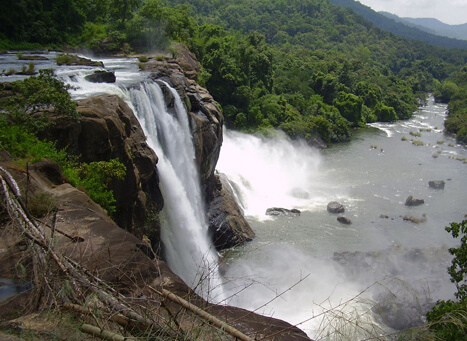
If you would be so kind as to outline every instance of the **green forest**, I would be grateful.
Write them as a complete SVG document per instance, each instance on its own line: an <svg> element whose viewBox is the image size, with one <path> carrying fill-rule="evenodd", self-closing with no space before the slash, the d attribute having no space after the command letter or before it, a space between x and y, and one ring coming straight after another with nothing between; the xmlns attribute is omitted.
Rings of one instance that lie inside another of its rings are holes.
<svg viewBox="0 0 467 341"><path fill-rule="evenodd" d="M172 43L184 43L197 57L203 68L198 81L207 88L222 107L228 126L245 131L267 131L272 128L284 130L289 136L312 140L319 137L326 143L346 141L351 138L351 129L376 121L391 121L409 118L430 92L435 93L437 100L450 103L450 118L446 126L448 131L457 134L459 142L467 140L466 109L466 73L467 50L438 48L419 41L409 40L381 30L350 9L337 6L326 0L202 0L175 1L153 0L22 0L0 5L0 50L27 48L89 49L98 54L135 53L154 53L169 50Z"/></svg>

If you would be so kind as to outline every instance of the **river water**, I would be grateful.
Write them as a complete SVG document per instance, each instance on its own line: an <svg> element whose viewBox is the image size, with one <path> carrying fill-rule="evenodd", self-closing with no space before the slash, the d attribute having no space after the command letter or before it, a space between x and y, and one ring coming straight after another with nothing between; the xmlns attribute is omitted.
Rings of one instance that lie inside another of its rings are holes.
<svg viewBox="0 0 467 341"><path fill-rule="evenodd" d="M450 282L446 270L450 263L448 247L457 243L444 229L449 223L462 221L467 213L467 150L443 133L446 105L435 104L431 97L427 105L419 109L410 120L387 124L376 124L353 132L352 142L334 145L325 150L319 151L281 136L265 139L226 130L218 170L228 176L257 236L252 242L225 254L225 275L230 284L232 296L230 303L289 321L300 326L313 338L356 340L360 338L387 333L423 321L423 315L433 302L440 298L451 298L456 289ZM380 302L393 294L395 303L402 311L407 310L403 302L415 301L418 317L403 315L409 325L373 314L375 304ZM325 208L330 201L338 201L346 207L343 215L352 221L352 225L343 225ZM302 210L299 217L267 217L264 212L270 207L296 208ZM425 200L424 205L413 207L404 206L408 195ZM433 190L427 185L430 180L445 180L444 190ZM404 216L420 219L421 223L404 220ZM346 336L339 335L343 323L347 329ZM363 324L370 332L363 331Z"/></svg>
<svg viewBox="0 0 467 341"><path fill-rule="evenodd" d="M446 106L437 104L430 99L428 104L415 113L412 119L391 124L374 124L364 129L354 130L352 142L334 145L325 150L316 150L299 141L291 141L281 134L270 138L260 138L225 129L224 142L217 170L227 175L242 207L257 236L252 242L224 253L222 263L225 296L227 303L286 320L299 326L315 339L354 340L387 333L410 326L378 312L378 304L400 313L402 320L417 323L423 322L423 315L434 301L453 297L455 288L449 281L446 268L450 263L448 248L457 244L444 229L452 221L460 222L467 213L467 192L466 149L442 132ZM61 78L75 87L71 96L78 98L100 93L116 93L132 105L128 89L146 80L145 74L138 72L135 59L117 58L103 59L106 68L115 71L117 84L95 84L84 81L83 76L91 73L97 68L53 65L57 53L47 53L48 61L35 62L37 68L54 68ZM350 226L337 222L337 215L328 213L325 206L331 201L338 201L345 206L345 216L353 222ZM271 207L296 208L302 211L299 217L268 217L264 212ZM21 68L15 54L0 55L0 69ZM426 201L422 206L408 207L404 204L409 194ZM435 190L428 187L429 180L444 180L444 190ZM20 79L25 76L0 76L0 81ZM422 221L418 224L402 219L411 216ZM419 140L419 147L410 141ZM387 304L387 296L393 297Z"/></svg>

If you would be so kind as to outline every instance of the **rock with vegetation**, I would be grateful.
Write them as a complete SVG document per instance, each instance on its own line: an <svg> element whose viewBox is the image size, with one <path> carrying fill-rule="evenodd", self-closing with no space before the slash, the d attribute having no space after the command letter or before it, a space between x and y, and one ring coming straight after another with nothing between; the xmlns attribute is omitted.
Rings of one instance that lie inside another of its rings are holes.
<svg viewBox="0 0 467 341"><path fill-rule="evenodd" d="M78 105L79 121L64 115L51 115L49 119L53 124L40 135L54 142L58 148L65 148L69 154L79 157L81 161L86 162L108 161L112 159L117 159L126 167L126 174L123 179L112 181L108 184L116 199L116 209L114 217L119 226L141 237L144 231L146 208L149 203L149 198L161 209L163 202L158 186L158 177L156 169L157 157L150 147L146 144L144 132L130 107L120 98L114 95L101 95L79 100Z"/></svg>

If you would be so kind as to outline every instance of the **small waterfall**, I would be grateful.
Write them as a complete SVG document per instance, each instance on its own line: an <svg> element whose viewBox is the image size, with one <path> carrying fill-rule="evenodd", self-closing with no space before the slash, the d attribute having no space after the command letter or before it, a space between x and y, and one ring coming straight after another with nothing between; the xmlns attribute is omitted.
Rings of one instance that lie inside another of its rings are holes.
<svg viewBox="0 0 467 341"><path fill-rule="evenodd" d="M160 86L156 83L147 81L129 90L131 102L148 139L148 143L155 151L159 158L158 167L161 189L165 203L161 221L163 226L161 236L164 246L165 257L170 268L188 284L204 297L217 302L222 301L222 293L221 282L217 274L217 255L208 237L204 203L200 189L200 182L195 161L195 153L186 110L182 103L178 93L167 84L175 99L175 115L170 113L164 100L164 96Z"/></svg>

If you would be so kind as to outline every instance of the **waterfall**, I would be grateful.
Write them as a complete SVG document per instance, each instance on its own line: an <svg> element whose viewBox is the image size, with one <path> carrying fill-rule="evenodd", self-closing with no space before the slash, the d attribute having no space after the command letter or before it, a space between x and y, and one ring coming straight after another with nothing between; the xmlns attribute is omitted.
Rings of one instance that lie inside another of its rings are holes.
<svg viewBox="0 0 467 341"><path fill-rule="evenodd" d="M195 153L187 113L177 92L166 83L175 99L175 112L171 113L167 106L160 86L154 82L144 82L139 85L130 89L130 98L136 114L143 128L148 139L148 143L154 150L159 157L158 168L161 189L165 203L161 219L162 227L161 236L164 247L165 258L170 268L198 293L204 297L217 302L222 301L222 293L221 282L217 274L217 255L208 237L207 226L204 203L201 193L199 176L195 162Z"/></svg>

